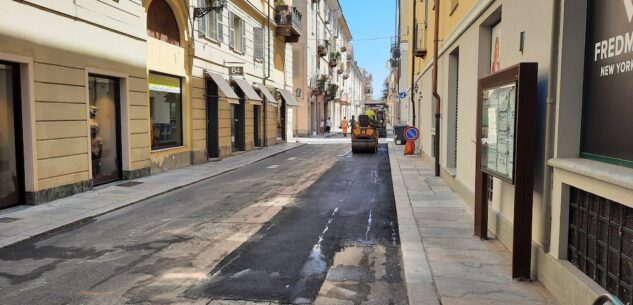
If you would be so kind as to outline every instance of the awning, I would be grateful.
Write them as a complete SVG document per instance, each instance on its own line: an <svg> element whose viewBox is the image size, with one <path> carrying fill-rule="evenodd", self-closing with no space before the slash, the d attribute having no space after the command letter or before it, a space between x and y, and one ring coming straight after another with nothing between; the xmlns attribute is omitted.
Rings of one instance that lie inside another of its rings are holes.
<svg viewBox="0 0 633 305"><path fill-rule="evenodd" d="M205 71L213 80L224 95L229 103L238 104L239 104L239 98L237 95L222 75L214 73L207 71Z"/></svg>
<svg viewBox="0 0 633 305"><path fill-rule="evenodd" d="M257 105L261 105L262 100L261 97L260 97L249 83L249 82L243 79L233 79L244 93L246 97L249 104Z"/></svg>
<svg viewBox="0 0 633 305"><path fill-rule="evenodd" d="M259 83L255 83L255 85L262 93L268 102L269 103L276 104L278 103L274 96L268 89L265 85Z"/></svg>
<svg viewBox="0 0 633 305"><path fill-rule="evenodd" d="M286 90L281 89L277 89L280 93L285 101L287 106L290 107L297 107L300 105L299 104L294 97L293 94Z"/></svg>

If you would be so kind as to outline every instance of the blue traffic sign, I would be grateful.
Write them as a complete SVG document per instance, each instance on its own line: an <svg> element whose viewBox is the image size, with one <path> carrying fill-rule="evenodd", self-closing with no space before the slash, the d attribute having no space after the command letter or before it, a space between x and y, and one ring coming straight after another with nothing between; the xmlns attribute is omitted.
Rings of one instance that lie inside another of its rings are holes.
<svg viewBox="0 0 633 305"><path fill-rule="evenodd" d="M400 92L399 95L400 98L403 99L401 98L406 98L407 94L406 92Z"/></svg>
<svg viewBox="0 0 633 305"><path fill-rule="evenodd" d="M419 136L419 131L416 127L412 126L405 128L404 135L406 140L413 141L417 140Z"/></svg>

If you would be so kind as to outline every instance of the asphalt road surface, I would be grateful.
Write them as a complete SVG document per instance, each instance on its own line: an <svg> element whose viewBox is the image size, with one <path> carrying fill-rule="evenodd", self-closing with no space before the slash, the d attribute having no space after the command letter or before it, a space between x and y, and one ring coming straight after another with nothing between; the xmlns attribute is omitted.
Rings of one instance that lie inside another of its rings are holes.
<svg viewBox="0 0 633 305"><path fill-rule="evenodd" d="M307 145L211 179L130 206L40 238L0 250L0 304L271 304L406 304L406 293L403 283L397 226L387 150L384 145L376 155L352 155L349 145ZM142 184L132 188L144 189Z"/></svg>

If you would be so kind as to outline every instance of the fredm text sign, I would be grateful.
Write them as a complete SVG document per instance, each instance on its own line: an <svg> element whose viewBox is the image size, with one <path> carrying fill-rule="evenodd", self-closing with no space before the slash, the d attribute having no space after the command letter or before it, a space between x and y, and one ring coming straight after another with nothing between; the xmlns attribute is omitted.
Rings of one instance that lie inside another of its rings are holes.
<svg viewBox="0 0 633 305"><path fill-rule="evenodd" d="M585 55L585 76L584 95L582 151L584 157L595 158L605 161L633 165L633 141L629 141L633 127L633 89L631 85L633 81L633 0L588 0L588 16Z"/></svg>

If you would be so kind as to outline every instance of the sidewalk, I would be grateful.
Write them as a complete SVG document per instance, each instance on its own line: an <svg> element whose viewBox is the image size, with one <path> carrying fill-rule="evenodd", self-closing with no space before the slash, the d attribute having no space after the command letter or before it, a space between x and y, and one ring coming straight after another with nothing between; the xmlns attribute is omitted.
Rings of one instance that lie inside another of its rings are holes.
<svg viewBox="0 0 633 305"><path fill-rule="evenodd" d="M253 151L250 151L215 162L173 170L131 181L123 181L96 190L78 194L73 196L37 206L22 206L4 213L0 210L0 248L41 235L54 230L83 221L164 193L225 173L301 146L304 144L285 143Z"/></svg>
<svg viewBox="0 0 633 305"><path fill-rule="evenodd" d="M553 297L538 283L520 282L511 281L511 253L497 240L481 241L473 237L473 219L472 212L460 198L439 177L435 177L431 169L418 157L404 157L402 147L389 142L389 150L394 192L396 201L405 277L410 305L441 304L445 305L478 304L557 304Z"/></svg>

